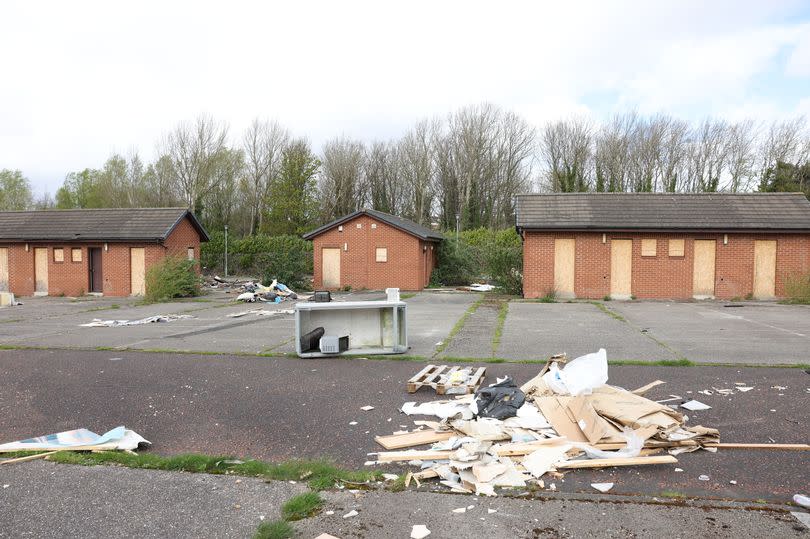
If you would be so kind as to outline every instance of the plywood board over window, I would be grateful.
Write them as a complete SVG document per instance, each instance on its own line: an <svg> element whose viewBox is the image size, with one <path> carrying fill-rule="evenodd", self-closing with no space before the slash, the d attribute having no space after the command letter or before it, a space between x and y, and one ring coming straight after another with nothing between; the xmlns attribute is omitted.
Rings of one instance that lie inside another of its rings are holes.
<svg viewBox="0 0 810 539"><path fill-rule="evenodd" d="M64 252L63 248L54 248L53 251L54 262L64 262Z"/></svg>
<svg viewBox="0 0 810 539"><path fill-rule="evenodd" d="M82 249L80 248L72 248L71 253L71 258L72 262L82 262L83 257L82 256Z"/></svg>
<svg viewBox="0 0 810 539"><path fill-rule="evenodd" d="M657 253L657 243L656 239L641 239L641 255L644 257L655 257Z"/></svg>
<svg viewBox="0 0 810 539"><path fill-rule="evenodd" d="M680 257L684 256L684 251L685 239L669 239L669 257Z"/></svg>
<svg viewBox="0 0 810 539"><path fill-rule="evenodd" d="M378 247L377 249L376 247L376 262L387 262L387 248L383 247L382 248Z"/></svg>

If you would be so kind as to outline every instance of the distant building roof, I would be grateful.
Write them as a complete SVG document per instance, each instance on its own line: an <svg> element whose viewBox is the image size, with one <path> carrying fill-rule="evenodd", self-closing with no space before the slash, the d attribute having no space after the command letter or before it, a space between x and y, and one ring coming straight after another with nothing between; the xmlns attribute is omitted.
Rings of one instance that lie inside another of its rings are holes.
<svg viewBox="0 0 810 539"><path fill-rule="evenodd" d="M0 212L0 241L130 241L157 242L165 240L178 224L187 217L199 234L201 241L208 241L208 235L193 213L185 208L117 208L115 209L80 209Z"/></svg>
<svg viewBox="0 0 810 539"><path fill-rule="evenodd" d="M516 209L516 227L520 230L651 230L716 231L749 230L768 231L810 231L810 201L801 193L760 193L738 194L709 193L695 194L650 193L556 193L518 195Z"/></svg>
<svg viewBox="0 0 810 539"><path fill-rule="evenodd" d="M303 235L304 239L309 240L329 230L361 215L365 215L369 216L421 239L431 241L440 241L444 238L441 233L430 229L407 219L379 211L370 209L361 209L323 225L308 233Z"/></svg>

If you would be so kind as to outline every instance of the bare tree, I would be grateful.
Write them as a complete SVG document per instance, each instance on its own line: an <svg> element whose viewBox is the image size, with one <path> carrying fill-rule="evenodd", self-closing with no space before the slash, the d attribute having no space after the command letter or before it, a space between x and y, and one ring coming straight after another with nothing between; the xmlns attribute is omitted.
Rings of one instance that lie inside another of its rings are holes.
<svg viewBox="0 0 810 539"><path fill-rule="evenodd" d="M277 174L280 166L282 153L289 140L289 132L276 121L254 119L243 135L242 144L245 162L244 174L241 183L242 193L249 210L249 230L251 234L255 233L261 226L266 207L271 181Z"/></svg>
<svg viewBox="0 0 810 539"><path fill-rule="evenodd" d="M632 156L631 152L634 144L633 140L637 130L638 116L634 113L615 115L608 124L602 127L595 136L594 168L595 178L595 190L599 192L621 192L626 190L630 181L629 176ZM547 143L560 147L558 140L562 135L553 133L544 135L544 140L548 137L551 141ZM557 175L563 175L561 157L557 157ZM561 154L561 150L555 150L553 154L548 150L549 155Z"/></svg>
<svg viewBox="0 0 810 539"><path fill-rule="evenodd" d="M193 122L183 122L165 137L162 146L162 154L168 157L174 170L174 178L177 183L179 192L185 204L197 212L201 209L202 200L215 185L216 177L214 170L216 158L225 147L227 134L227 126L214 120L211 116L201 115Z"/></svg>
<svg viewBox="0 0 810 539"><path fill-rule="evenodd" d="M401 214L405 205L404 198L404 187L401 175L397 144L374 141L367 151L363 169L363 175L367 191L368 201L372 208L383 212Z"/></svg>
<svg viewBox="0 0 810 539"><path fill-rule="evenodd" d="M434 178L436 166L433 143L433 132L436 126L424 120L415 125L400 141L396 150L399 177L402 184L404 210L403 214L421 224L429 224L431 220L435 197L435 185Z"/></svg>
<svg viewBox="0 0 810 539"><path fill-rule="evenodd" d="M754 120L747 119L729 126L727 133L726 146L728 180L728 190L734 193L747 190L752 179L756 157L755 152L755 142L756 134Z"/></svg>
<svg viewBox="0 0 810 539"><path fill-rule="evenodd" d="M687 163L687 181L686 190L693 192L714 192L718 190L720 180L726 164L726 137L728 130L728 124L722 120L706 118L692 130L688 144Z"/></svg>
<svg viewBox="0 0 810 539"><path fill-rule="evenodd" d="M589 190L591 186L590 175L590 167L592 156L593 125L585 118L573 118L568 120L563 120L548 124L541 130L540 139L540 155L546 166L548 182L550 189L557 192L577 192Z"/></svg>
<svg viewBox="0 0 810 539"><path fill-rule="evenodd" d="M324 145L320 183L322 219L327 221L352 212L362 207L366 199L365 187L363 177L365 154L365 148L362 142L344 137L339 137L329 141Z"/></svg>

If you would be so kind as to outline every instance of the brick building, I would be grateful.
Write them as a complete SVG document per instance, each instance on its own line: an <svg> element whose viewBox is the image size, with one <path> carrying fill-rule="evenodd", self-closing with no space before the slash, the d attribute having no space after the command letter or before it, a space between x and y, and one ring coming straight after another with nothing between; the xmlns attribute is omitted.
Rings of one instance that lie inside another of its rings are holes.
<svg viewBox="0 0 810 539"><path fill-rule="evenodd" d="M389 287L397 287L403 290L422 290L429 282L432 271L437 262L437 248L442 238L441 234L408 220L375 210L363 209L352 213L320 227L304 235L304 239L313 240L314 270L314 284L316 288L335 289L349 286L355 289L383 289Z"/></svg>
<svg viewBox="0 0 810 539"><path fill-rule="evenodd" d="M665 299L746 298L769 299L784 296L785 278L810 272L810 203L801 193L735 194L662 194L574 193L570 194L528 194L517 197L516 226L523 239L524 276L523 297L537 298L553 292L564 298L658 298Z"/></svg>
<svg viewBox="0 0 810 539"><path fill-rule="evenodd" d="M42 295L78 296L87 293L99 293L109 296L143 295L145 288L145 272L153 264L170 254L200 260L200 241L208 241L207 234L195 216L185 208L129 208L125 209L97 209L0 212L0 291L9 291L19 296Z"/></svg>

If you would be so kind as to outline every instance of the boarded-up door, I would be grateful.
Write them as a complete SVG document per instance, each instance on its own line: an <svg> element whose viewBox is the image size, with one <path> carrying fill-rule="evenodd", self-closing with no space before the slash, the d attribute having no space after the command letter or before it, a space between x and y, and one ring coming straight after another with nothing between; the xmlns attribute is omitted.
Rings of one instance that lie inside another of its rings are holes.
<svg viewBox="0 0 810 539"><path fill-rule="evenodd" d="M340 249L336 248L324 248L322 251L322 262L323 288L340 288Z"/></svg>
<svg viewBox="0 0 810 539"><path fill-rule="evenodd" d="M574 285L575 265L575 239L555 239L554 278L554 289L558 297L565 298L571 298L575 297Z"/></svg>
<svg viewBox="0 0 810 539"><path fill-rule="evenodd" d="M35 294L40 295L47 295L48 291L48 252L47 248L35 248Z"/></svg>
<svg viewBox="0 0 810 539"><path fill-rule="evenodd" d="M714 297L715 289L715 258L716 240L695 240L694 245L693 293L693 297L697 299L706 299Z"/></svg>
<svg viewBox="0 0 810 539"><path fill-rule="evenodd" d="M754 241L754 275L753 296L758 299L770 299L775 297L776 250L777 244L775 240Z"/></svg>
<svg viewBox="0 0 810 539"><path fill-rule="evenodd" d="M145 295L145 252L144 248L130 248L130 255L131 289L131 295Z"/></svg>
<svg viewBox="0 0 810 539"><path fill-rule="evenodd" d="M611 281L610 294L612 299L630 299L632 294L632 240L611 240Z"/></svg>
<svg viewBox="0 0 810 539"><path fill-rule="evenodd" d="M0 291L9 291L9 278L8 255L8 248L0 248Z"/></svg>

